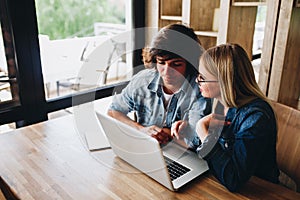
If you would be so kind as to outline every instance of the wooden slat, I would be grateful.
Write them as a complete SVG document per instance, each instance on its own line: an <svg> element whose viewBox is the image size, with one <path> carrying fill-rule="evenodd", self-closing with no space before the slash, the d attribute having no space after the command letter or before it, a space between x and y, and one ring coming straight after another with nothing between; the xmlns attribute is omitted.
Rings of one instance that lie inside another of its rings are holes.
<svg viewBox="0 0 300 200"><path fill-rule="evenodd" d="M300 70L299 66L300 66L299 48L300 42L299 38L300 32L299 26L300 14L300 10L293 7L293 0L288 0L284 1L281 1L280 14L278 20L277 36L276 38L273 58L272 63L272 68L269 87L268 93L268 97L273 100L277 101L296 108L298 103L298 99L300 94L300 81L299 76Z"/></svg>
<svg viewBox="0 0 300 200"><path fill-rule="evenodd" d="M280 14L278 19L277 30L277 38L275 42L274 54L273 57L272 64L272 68L270 80L270 85L268 93L268 97L274 101L278 101L279 93L281 82L281 77L283 72L285 52L286 52L288 35L289 31L291 16L291 8L292 10L291 2L294 0L285 0L290 2L289 5L285 3L281 3L280 8Z"/></svg>
<svg viewBox="0 0 300 200"><path fill-rule="evenodd" d="M257 7L237 7L231 6L230 10L229 19L228 23L227 42L240 44L246 51L250 59L252 59L253 37L254 33L256 16L257 12Z"/></svg>
<svg viewBox="0 0 300 200"><path fill-rule="evenodd" d="M214 9L220 7L220 0L212 0L208 1L204 0L196 0L198 1L192 0L191 2L190 24L192 28L196 31L212 31L214 13Z"/></svg>
<svg viewBox="0 0 300 200"><path fill-rule="evenodd" d="M181 21L182 20L182 16L176 16L162 15L161 18L162 20L177 21Z"/></svg>
<svg viewBox="0 0 300 200"><path fill-rule="evenodd" d="M216 36L218 36L218 32L212 31L195 31L195 34L201 36L218 37Z"/></svg>
<svg viewBox="0 0 300 200"><path fill-rule="evenodd" d="M298 191L300 191L300 156L299 158L300 150L300 111L288 106L275 102L272 103L277 119L278 128L277 141L277 160L280 170L290 177L296 184L298 188Z"/></svg>
<svg viewBox="0 0 300 200"><path fill-rule="evenodd" d="M287 41L287 45L285 55L286 55L284 61L282 79L280 88L278 101L295 108L297 108L298 101L300 94L300 80L299 76L300 72L300 57L298 52L300 45L300 38L299 40L300 32L300 23L299 25L300 17L300 9L293 8L291 14L290 26Z"/></svg>
<svg viewBox="0 0 300 200"><path fill-rule="evenodd" d="M224 21L224 23L223 23L220 21L219 31L218 32L217 45L221 44L225 44L227 42L228 32L228 25L230 10L230 0L221 0L220 3L220 8L223 8L220 11L220 16L222 16L222 21Z"/></svg>
<svg viewBox="0 0 300 200"><path fill-rule="evenodd" d="M182 23L186 25L190 26L190 16L191 10L190 12L191 8L191 0L182 0Z"/></svg>
<svg viewBox="0 0 300 200"><path fill-rule="evenodd" d="M266 0L232 0L232 6L257 6L264 5L266 4Z"/></svg>
<svg viewBox="0 0 300 200"><path fill-rule="evenodd" d="M266 17L265 30L263 44L262 51L261 60L258 83L262 91L263 91L266 95L268 91L270 72L271 72L272 64L274 49L275 40L277 32L276 30L277 26L277 18L279 11L279 6L280 0L274 0L272 1L267 1L267 13Z"/></svg>
<svg viewBox="0 0 300 200"><path fill-rule="evenodd" d="M74 119L72 115L66 116L30 126L11 132L0 135L0 175L9 186L22 200L35 199L149 199L180 199L184 200L199 199L224 199L237 200L260 199L300 199L300 195L283 187L254 177L242 188L240 192L234 193L230 192L208 173L196 179L177 192L172 192L152 179L137 170L119 158L115 156L111 149L93 152L89 152L86 148L75 128Z"/></svg>

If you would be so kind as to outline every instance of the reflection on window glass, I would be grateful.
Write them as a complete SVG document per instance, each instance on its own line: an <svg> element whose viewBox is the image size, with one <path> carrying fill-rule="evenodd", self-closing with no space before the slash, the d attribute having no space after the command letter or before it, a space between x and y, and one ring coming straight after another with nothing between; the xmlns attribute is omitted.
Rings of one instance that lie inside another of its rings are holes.
<svg viewBox="0 0 300 200"><path fill-rule="evenodd" d="M7 61L6 61L4 44L3 39L4 39L3 36L1 26L0 29L0 38L1 36L0 45L0 103L5 102L12 100L12 95L10 89L10 83L7 81L8 75Z"/></svg>
<svg viewBox="0 0 300 200"><path fill-rule="evenodd" d="M51 98L72 93L86 89L97 87L104 84L108 84L127 79L128 75L131 70L126 63L126 41L118 40L114 40L115 36L129 29L126 24L125 15L126 0L60 0L36 0L36 5L39 35L39 39L43 74L45 86L46 97Z"/></svg>
<svg viewBox="0 0 300 200"><path fill-rule="evenodd" d="M254 53L261 50L262 48L263 41L264 35L265 24L266 16L267 6L258 6L257 11L256 21L255 26L254 38L253 47L253 51Z"/></svg>
<svg viewBox="0 0 300 200"><path fill-rule="evenodd" d="M264 35L265 26L266 18L267 6L265 5L261 5L263 6L258 6L257 11L256 21L255 25L255 29L253 39L253 55L255 55L256 56L261 54L262 50ZM259 58L253 60L252 63L252 64L254 68L255 78L256 76L256 80L258 83L260 66L261 61L260 56L258 56Z"/></svg>
<svg viewBox="0 0 300 200"><path fill-rule="evenodd" d="M8 77L8 71L7 62L5 54L4 37L3 35L6 34L6 40L10 40L10 37L6 31L3 31L2 33L2 29L0 25L0 81L0 105L3 105L4 108L7 108L7 105L5 103L9 102L14 99L12 98L11 85L9 81L7 81ZM10 124L6 124L0 125L0 134L10 131L16 128L14 123L8 123ZM14 67L14 62L11 62L12 67Z"/></svg>

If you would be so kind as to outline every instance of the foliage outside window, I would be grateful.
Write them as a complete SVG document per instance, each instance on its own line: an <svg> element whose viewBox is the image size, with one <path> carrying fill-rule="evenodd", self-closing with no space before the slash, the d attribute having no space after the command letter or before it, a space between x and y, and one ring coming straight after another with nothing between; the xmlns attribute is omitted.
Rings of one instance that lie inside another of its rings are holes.
<svg viewBox="0 0 300 200"><path fill-rule="evenodd" d="M60 39L76 37L90 36L94 36L94 22L105 22L119 24L125 24L125 9L122 8L122 3L118 0L84 0L86 1L78 0L36 0L37 13L39 32L41 34L48 35L51 40L56 39Z"/></svg>

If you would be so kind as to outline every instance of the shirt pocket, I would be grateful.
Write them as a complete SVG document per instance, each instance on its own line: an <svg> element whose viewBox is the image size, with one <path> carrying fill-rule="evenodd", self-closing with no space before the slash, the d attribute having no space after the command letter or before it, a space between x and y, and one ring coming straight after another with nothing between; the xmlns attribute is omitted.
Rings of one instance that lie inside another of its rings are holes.
<svg viewBox="0 0 300 200"><path fill-rule="evenodd" d="M152 98L147 97L143 96L137 96L135 102L134 111L136 112L137 122L143 125L147 125L151 123L152 110L151 107L153 107L153 102Z"/></svg>
<svg viewBox="0 0 300 200"><path fill-rule="evenodd" d="M226 151L232 151L234 143L235 143L235 135L233 133L232 129L231 129L226 126L224 126L222 132L222 133L219 139L219 142L222 148Z"/></svg>
<svg viewBox="0 0 300 200"><path fill-rule="evenodd" d="M221 146L223 150L231 152L233 148L234 142L235 142L234 138L226 138L220 137L219 139L219 143Z"/></svg>

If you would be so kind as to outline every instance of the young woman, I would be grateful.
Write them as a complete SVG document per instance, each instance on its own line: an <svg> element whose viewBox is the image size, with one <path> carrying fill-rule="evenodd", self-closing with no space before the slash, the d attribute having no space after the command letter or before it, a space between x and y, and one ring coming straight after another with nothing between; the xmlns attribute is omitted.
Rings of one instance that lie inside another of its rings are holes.
<svg viewBox="0 0 300 200"><path fill-rule="evenodd" d="M231 191L236 191L253 175L278 184L279 171L276 162L276 143L277 131L276 120L271 106L270 106L266 97L262 92L256 82L252 65L246 53L242 47L236 44L226 44L208 49L200 58L199 70L200 74L196 80L203 96L217 100L217 108L214 113L204 117L197 123L196 131L202 143L197 149L197 154L208 162L210 170L221 183Z"/></svg>
<svg viewBox="0 0 300 200"><path fill-rule="evenodd" d="M116 95L109 109L108 114L113 117L136 128L145 132L157 139L161 144L165 144L171 139L170 130L172 124L179 120L185 120L187 124L181 134L182 138L188 142L198 144L199 138L194 139L196 123L202 117L210 113L211 109L210 100L203 98L194 80L198 74L197 66L199 65L199 57L202 52L199 40L192 29L181 24L171 24L161 29L153 39L150 45L143 50L143 58L146 68L134 76L126 88L118 95ZM130 112L135 112L137 119L135 122L126 115Z"/></svg>

